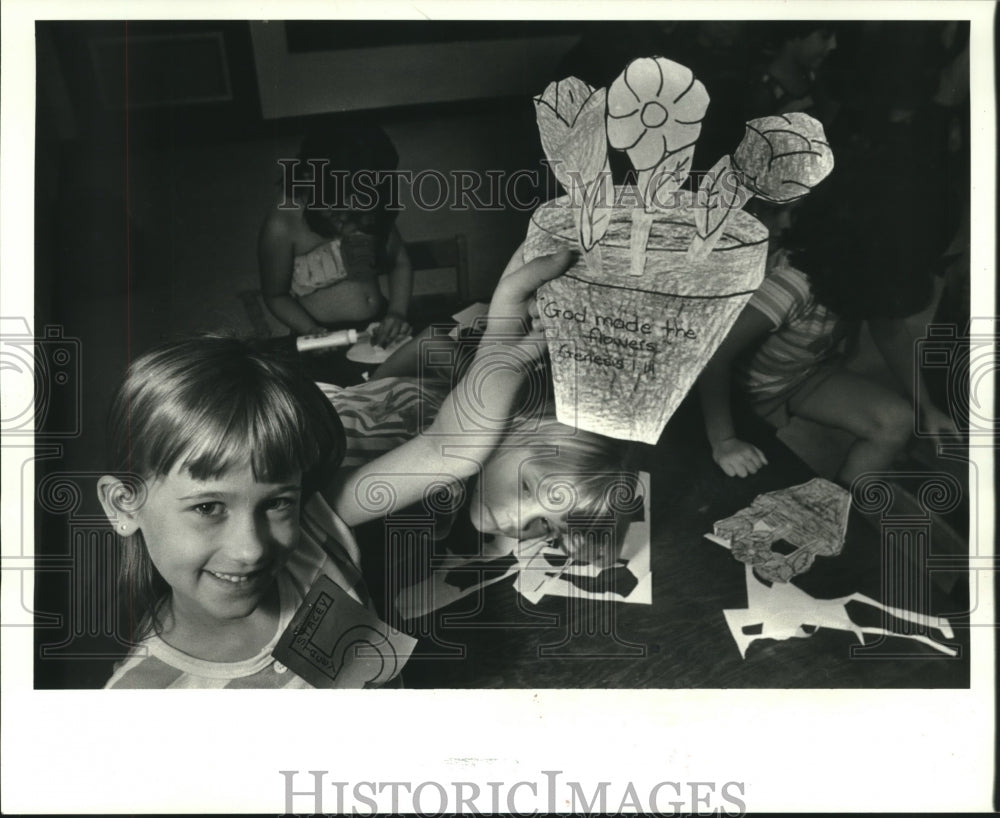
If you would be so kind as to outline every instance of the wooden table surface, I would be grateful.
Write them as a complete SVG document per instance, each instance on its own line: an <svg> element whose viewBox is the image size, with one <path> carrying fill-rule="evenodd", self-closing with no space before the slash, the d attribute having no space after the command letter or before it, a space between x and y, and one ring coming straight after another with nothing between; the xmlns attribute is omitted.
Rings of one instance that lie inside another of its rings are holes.
<svg viewBox="0 0 1000 818"><path fill-rule="evenodd" d="M404 684L411 688L798 688L966 687L969 682L968 631L961 616L950 617L958 658L949 657L911 639L891 637L852 657L858 638L845 631L821 629L805 639L755 640L742 659L722 611L747 607L745 569L728 550L703 538L713 523L749 505L761 493L806 482L815 475L765 428L752 422L742 432L764 450L770 464L749 479L727 478L712 461L691 400L680 409L657 446L646 449L644 468L651 473L651 532L652 605L630 604L546 596L533 606L514 590L512 578L502 580L425 617L402 625L421 640L403 674ZM818 557L810 570L793 581L814 598L838 598L858 591L890 603L879 528L852 508L844 549L836 557ZM957 614L966 610L961 581L947 593L931 582L920 607L934 614ZM386 540L380 522L358 532L366 555ZM881 613L852 603L848 610L858 624L879 626ZM385 571L378 559L365 572ZM377 600L388 598L374 579Z"/></svg>

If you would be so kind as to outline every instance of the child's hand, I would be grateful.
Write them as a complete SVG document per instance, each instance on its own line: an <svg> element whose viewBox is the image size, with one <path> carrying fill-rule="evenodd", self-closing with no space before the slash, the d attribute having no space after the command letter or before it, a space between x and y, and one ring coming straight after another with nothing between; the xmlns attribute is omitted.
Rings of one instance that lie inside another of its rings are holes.
<svg viewBox="0 0 1000 818"><path fill-rule="evenodd" d="M505 275L498 284L491 301L486 332L481 340L477 356L485 355L490 348L501 345L510 350L517 349L525 364L541 358L544 353L545 347L535 296L536 291L542 284L559 276L575 263L579 253L568 250L562 250L553 254L537 258L517 269L505 271Z"/></svg>
<svg viewBox="0 0 1000 818"><path fill-rule="evenodd" d="M736 476L745 477L755 473L768 462L763 453L753 445L734 437L730 437L713 447L713 457L715 461L729 477Z"/></svg>
<svg viewBox="0 0 1000 818"><path fill-rule="evenodd" d="M490 305L487 335L522 336L532 334L536 327L538 314L534 304L534 294L542 284L559 276L571 267L578 258L578 253L568 249L563 249L555 253L537 258L505 274L496 287Z"/></svg>
<svg viewBox="0 0 1000 818"><path fill-rule="evenodd" d="M396 341L409 335L412 331L412 327L404 317L392 312L388 312L377 326L373 332L371 342L373 346L387 347Z"/></svg>

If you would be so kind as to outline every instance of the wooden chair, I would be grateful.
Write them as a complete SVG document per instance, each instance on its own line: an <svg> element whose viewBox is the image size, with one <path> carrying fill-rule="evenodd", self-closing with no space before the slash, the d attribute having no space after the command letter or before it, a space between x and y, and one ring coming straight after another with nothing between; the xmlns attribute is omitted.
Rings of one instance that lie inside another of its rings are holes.
<svg viewBox="0 0 1000 818"><path fill-rule="evenodd" d="M469 303L469 278L466 242L464 235L459 234L451 237L407 242L406 247L413 271L413 287L410 310L410 323L417 329L435 321L445 320ZM387 276L381 276L380 282L383 292L387 291Z"/></svg>

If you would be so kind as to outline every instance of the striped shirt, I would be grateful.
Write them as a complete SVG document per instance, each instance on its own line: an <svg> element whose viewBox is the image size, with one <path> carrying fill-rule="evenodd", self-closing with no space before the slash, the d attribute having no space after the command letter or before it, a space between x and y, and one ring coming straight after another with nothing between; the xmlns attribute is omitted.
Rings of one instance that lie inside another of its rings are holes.
<svg viewBox="0 0 1000 818"><path fill-rule="evenodd" d="M448 391L448 384L442 380L393 377L368 382L346 388L327 384L318 384L338 413L346 433L346 454L341 466L353 469L365 464L416 436L433 422Z"/></svg>
<svg viewBox="0 0 1000 818"><path fill-rule="evenodd" d="M816 301L807 278L803 273L785 263L780 263L765 279L747 304L763 314L773 325L771 332L762 343L736 361L736 381L755 403L789 395L822 366L839 358L841 343L846 337L849 329L847 322Z"/></svg>
<svg viewBox="0 0 1000 818"><path fill-rule="evenodd" d="M374 610L359 568L360 553L350 529L320 496L316 495L305 504L302 515L302 538L277 577L280 602L279 622L273 638L252 658L235 662L215 662L193 657L171 646L156 634L151 635L136 646L116 668L105 688L186 689L242 688L310 688L309 684L273 658L271 653L317 577L324 574L345 590L353 600Z"/></svg>

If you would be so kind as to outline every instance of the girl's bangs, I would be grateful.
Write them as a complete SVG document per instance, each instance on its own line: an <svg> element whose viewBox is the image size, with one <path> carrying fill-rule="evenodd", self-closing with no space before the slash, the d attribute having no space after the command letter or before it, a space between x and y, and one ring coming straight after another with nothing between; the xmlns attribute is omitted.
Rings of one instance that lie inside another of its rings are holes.
<svg viewBox="0 0 1000 818"><path fill-rule="evenodd" d="M214 413L206 412L196 432L189 434L182 461L184 467L197 479L216 477L232 468L248 464L256 480L264 482L278 482L298 472L304 472L313 465L307 459L302 420L289 402L260 400L240 406L225 422Z"/></svg>

